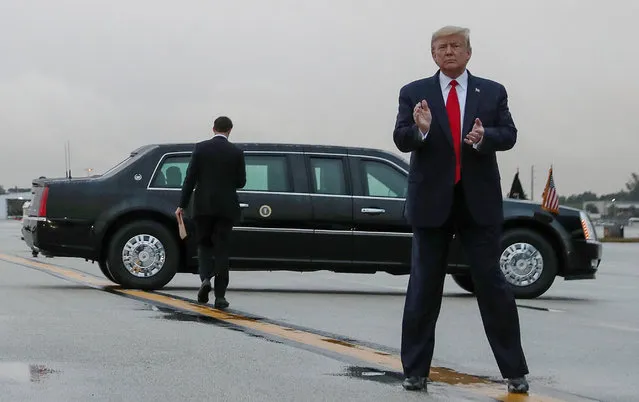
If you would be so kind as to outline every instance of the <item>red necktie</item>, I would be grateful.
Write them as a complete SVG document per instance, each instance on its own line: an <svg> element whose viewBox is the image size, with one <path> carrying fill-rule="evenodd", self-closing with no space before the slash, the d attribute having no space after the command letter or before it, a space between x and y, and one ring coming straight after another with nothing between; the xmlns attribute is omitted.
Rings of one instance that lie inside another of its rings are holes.
<svg viewBox="0 0 639 402"><path fill-rule="evenodd" d="M460 156L461 134L461 127L460 105L456 90L456 86L459 84L454 80L450 82L451 88L447 99L446 106L452 138L456 159L455 184L459 182L461 175Z"/></svg>

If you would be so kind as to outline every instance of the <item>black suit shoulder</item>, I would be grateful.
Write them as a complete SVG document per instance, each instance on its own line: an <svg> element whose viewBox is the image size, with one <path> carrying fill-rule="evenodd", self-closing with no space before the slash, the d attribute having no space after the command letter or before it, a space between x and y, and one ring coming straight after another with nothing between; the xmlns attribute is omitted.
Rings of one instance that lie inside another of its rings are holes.
<svg viewBox="0 0 639 402"><path fill-rule="evenodd" d="M476 80L477 83L488 86L503 87L504 87L502 84L494 80L482 77L474 76L473 74L472 79Z"/></svg>
<svg viewBox="0 0 639 402"><path fill-rule="evenodd" d="M490 91L497 96L506 96L507 93L504 85L499 82L490 79L474 76L472 76L472 79L475 84L480 87Z"/></svg>
<svg viewBox="0 0 639 402"><path fill-rule="evenodd" d="M425 77L427 78L423 78L416 80L415 80L406 84L400 88L400 93L404 93L425 87L431 83L434 79L434 77Z"/></svg>

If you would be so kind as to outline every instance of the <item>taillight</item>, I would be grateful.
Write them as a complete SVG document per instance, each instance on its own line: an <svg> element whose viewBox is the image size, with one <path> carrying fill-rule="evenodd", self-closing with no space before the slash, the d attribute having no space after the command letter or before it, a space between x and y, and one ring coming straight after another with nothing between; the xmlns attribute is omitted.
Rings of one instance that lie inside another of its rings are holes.
<svg viewBox="0 0 639 402"><path fill-rule="evenodd" d="M44 187L40 200L39 211L38 216L41 217L46 217L47 213L47 203L48 197L49 187Z"/></svg>

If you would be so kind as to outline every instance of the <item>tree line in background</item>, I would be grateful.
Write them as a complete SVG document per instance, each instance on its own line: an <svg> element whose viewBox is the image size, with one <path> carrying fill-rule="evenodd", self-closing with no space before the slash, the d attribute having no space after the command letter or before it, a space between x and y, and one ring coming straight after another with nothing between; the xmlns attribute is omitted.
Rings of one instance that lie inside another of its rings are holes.
<svg viewBox="0 0 639 402"><path fill-rule="evenodd" d="M632 173L630 179L626 184L626 189L613 193L598 195L592 191L588 191L578 194L567 196L560 196L560 203L564 205L577 207L578 208L582 208L585 201L610 201L614 199L617 202L639 202L639 173Z"/></svg>
<svg viewBox="0 0 639 402"><path fill-rule="evenodd" d="M7 194L18 193L27 192L31 192L31 188L20 188L16 186L16 187L5 189L1 184L0 186L0 195Z"/></svg>

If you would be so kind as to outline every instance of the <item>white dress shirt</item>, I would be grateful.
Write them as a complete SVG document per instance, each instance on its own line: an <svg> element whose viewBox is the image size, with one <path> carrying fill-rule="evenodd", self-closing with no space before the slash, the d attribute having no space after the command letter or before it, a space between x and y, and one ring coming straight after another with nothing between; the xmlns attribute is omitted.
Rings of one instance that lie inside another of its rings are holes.
<svg viewBox="0 0 639 402"><path fill-rule="evenodd" d="M468 74L467 70L465 70L460 76L455 79L457 82L456 91L460 106L460 127L463 131L463 123L465 110L466 98L468 86ZM447 102L449 93L452 87L450 83L454 79L447 76L440 71L439 78L442 95L445 102ZM426 138L429 132L423 133L419 130L422 135L422 139ZM472 145L476 150L483 139L483 136L479 143ZM464 137L460 130L461 139Z"/></svg>

